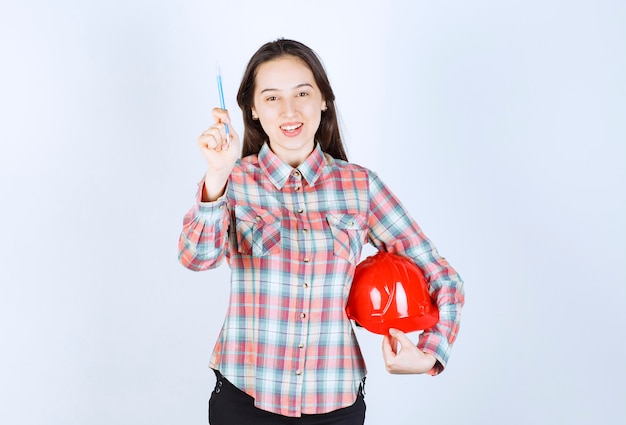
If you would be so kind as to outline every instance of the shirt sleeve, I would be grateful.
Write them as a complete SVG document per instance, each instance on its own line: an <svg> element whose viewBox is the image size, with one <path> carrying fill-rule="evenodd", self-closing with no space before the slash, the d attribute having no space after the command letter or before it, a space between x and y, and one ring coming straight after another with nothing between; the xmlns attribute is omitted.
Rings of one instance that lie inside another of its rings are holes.
<svg viewBox="0 0 626 425"><path fill-rule="evenodd" d="M188 269L198 271L214 268L220 265L224 258L228 239L228 231L230 220L225 194L215 201L209 202L201 202L204 181L199 184L194 206L185 214L183 221L183 229L180 235L178 247L179 251L178 257L180 262Z"/></svg>
<svg viewBox="0 0 626 425"><path fill-rule="evenodd" d="M379 178L376 174L370 171L369 183L370 187L370 214L368 220L369 240L376 248L410 258L419 266L429 283L431 295L438 305L440 320L433 328L425 330L419 337L418 348L427 353L434 355L437 361L430 374L435 375L441 373L447 364L452 346L458 334L462 307L464 303L464 291L462 279L425 235L396 197Z"/></svg>

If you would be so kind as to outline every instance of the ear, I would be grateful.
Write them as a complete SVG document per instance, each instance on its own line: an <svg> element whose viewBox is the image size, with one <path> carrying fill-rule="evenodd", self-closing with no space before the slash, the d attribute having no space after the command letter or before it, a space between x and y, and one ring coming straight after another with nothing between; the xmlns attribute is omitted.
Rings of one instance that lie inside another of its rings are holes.
<svg viewBox="0 0 626 425"><path fill-rule="evenodd" d="M327 106L326 101L323 101L321 111L323 112L327 111L328 107Z"/></svg>
<svg viewBox="0 0 626 425"><path fill-rule="evenodd" d="M252 107L251 110L252 119L254 120L258 120L259 118L254 107Z"/></svg>

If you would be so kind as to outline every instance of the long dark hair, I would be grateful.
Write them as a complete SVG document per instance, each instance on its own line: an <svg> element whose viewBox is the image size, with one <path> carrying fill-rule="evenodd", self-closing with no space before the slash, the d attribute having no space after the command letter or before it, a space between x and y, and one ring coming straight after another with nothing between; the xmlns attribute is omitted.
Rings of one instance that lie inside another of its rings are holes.
<svg viewBox="0 0 626 425"><path fill-rule="evenodd" d="M304 44L296 41L283 39L267 43L260 47L250 60L245 71L237 96L237 102L243 113L244 130L242 154L243 157L259 152L264 142L268 138L259 121L252 118L252 110L255 86L255 79L258 67L263 63L286 56L293 56L303 61L310 69L326 103L327 110L322 113L320 125L315 135L315 139L321 146L322 150L337 159L347 160L347 156L341 140L336 110L334 102L335 97L324 68L316 53Z"/></svg>

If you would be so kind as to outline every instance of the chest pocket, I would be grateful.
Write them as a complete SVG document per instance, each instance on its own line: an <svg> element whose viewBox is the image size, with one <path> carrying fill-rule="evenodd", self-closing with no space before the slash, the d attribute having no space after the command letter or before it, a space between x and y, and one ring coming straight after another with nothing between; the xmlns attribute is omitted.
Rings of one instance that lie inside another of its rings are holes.
<svg viewBox="0 0 626 425"><path fill-rule="evenodd" d="M326 218L330 227L333 236L334 250L334 255L350 261L354 263L360 255L363 246L366 230L366 224L365 220L362 216L353 214L327 214Z"/></svg>
<svg viewBox="0 0 626 425"><path fill-rule="evenodd" d="M235 205L236 231L238 247L238 252L244 255L261 256L280 253L280 243L281 239L280 230L280 218L275 217L270 211L247 206Z"/></svg>

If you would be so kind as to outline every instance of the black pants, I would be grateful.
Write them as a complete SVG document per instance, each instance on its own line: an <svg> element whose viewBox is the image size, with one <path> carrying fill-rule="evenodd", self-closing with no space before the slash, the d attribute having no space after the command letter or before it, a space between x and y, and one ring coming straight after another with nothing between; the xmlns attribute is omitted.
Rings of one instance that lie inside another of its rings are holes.
<svg viewBox="0 0 626 425"><path fill-rule="evenodd" d="M366 407L362 387L356 401L353 405L323 414L304 414L300 417L289 417L262 410L254 406L254 399L250 396L236 387L216 371L217 382L209 401L209 424L214 425L335 425L364 425Z"/></svg>

